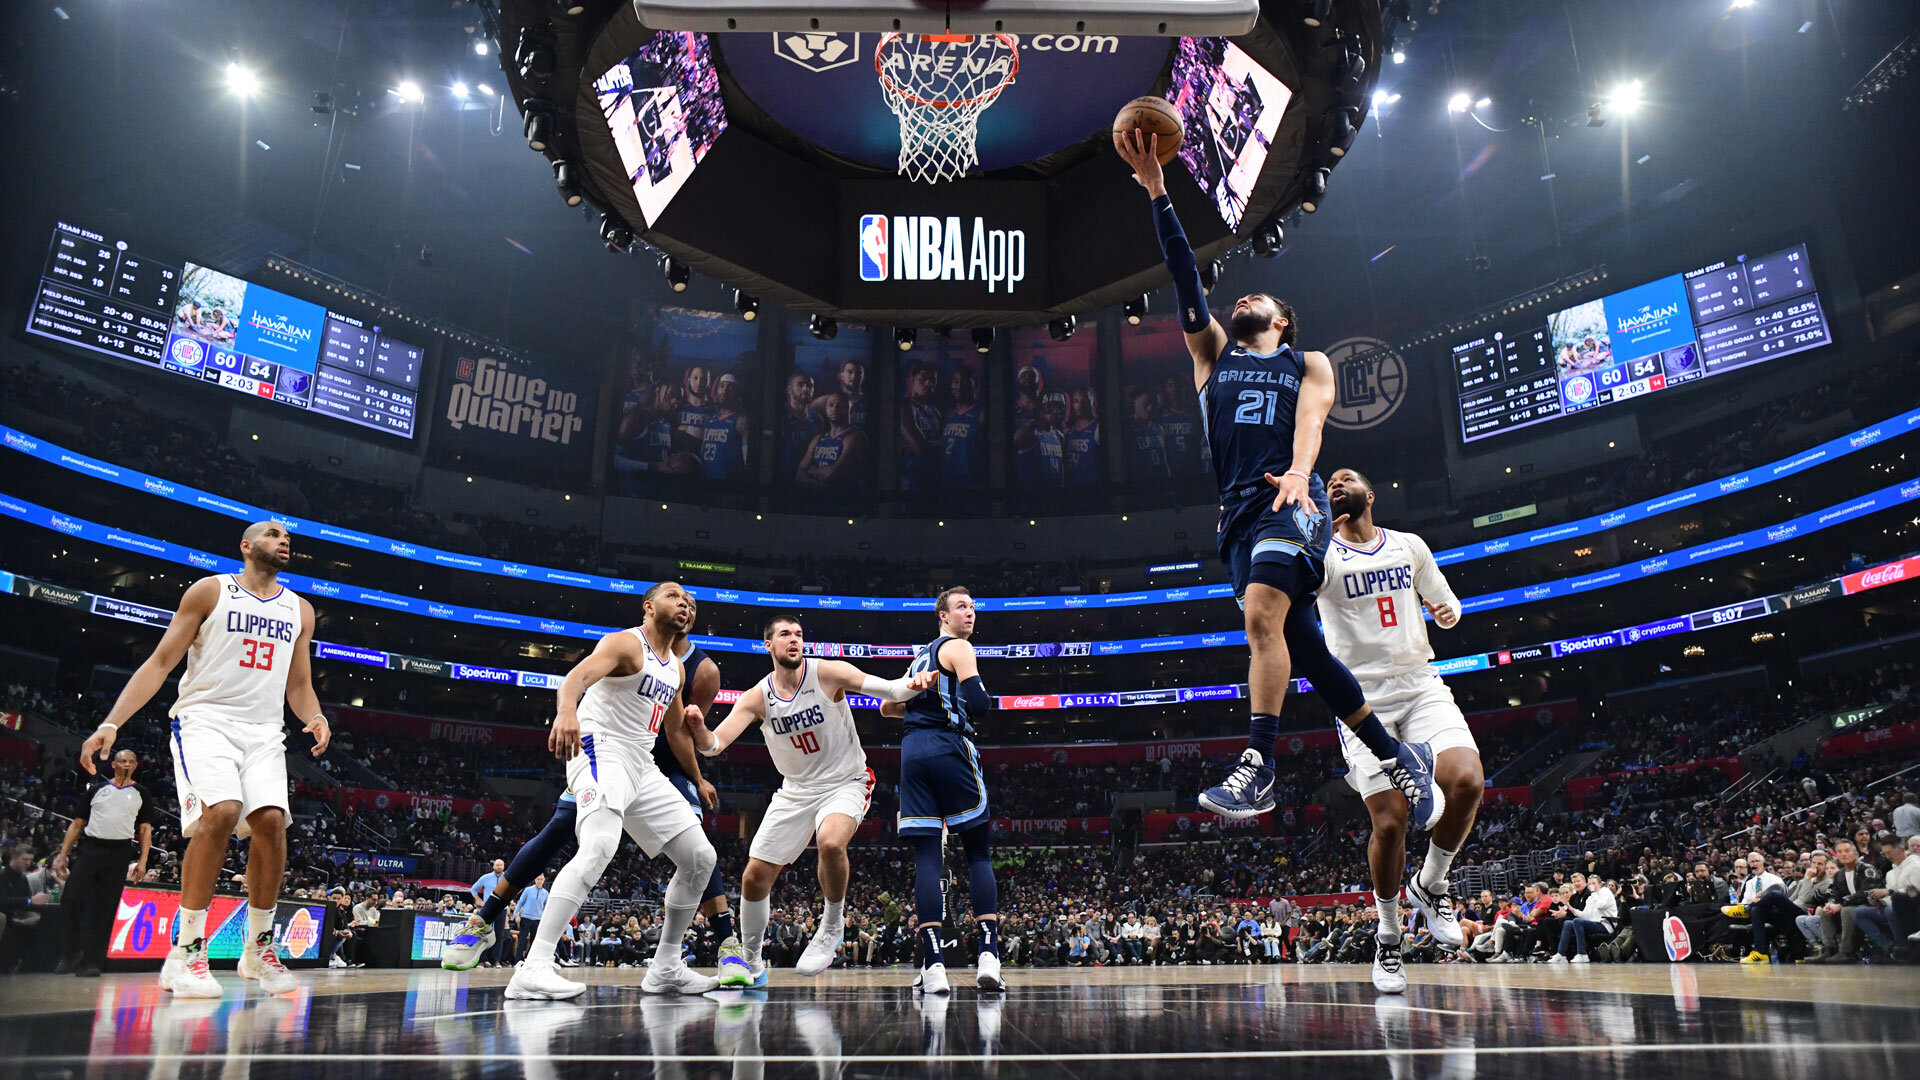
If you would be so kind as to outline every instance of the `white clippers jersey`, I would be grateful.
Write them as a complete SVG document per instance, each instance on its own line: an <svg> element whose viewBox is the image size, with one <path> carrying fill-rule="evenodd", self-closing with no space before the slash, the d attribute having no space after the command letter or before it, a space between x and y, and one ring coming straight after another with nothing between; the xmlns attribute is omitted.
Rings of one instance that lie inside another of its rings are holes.
<svg viewBox="0 0 1920 1080"><path fill-rule="evenodd" d="M767 705L763 732L773 763L791 788L817 788L864 776L868 766L847 700L833 701L819 686L817 661L803 659L800 686L790 700L778 697L771 674L762 683Z"/></svg>
<svg viewBox="0 0 1920 1080"><path fill-rule="evenodd" d="M209 718L279 726L283 723L287 676L301 630L301 606L297 594L283 586L265 599L248 592L233 574L219 576L219 596L213 612L201 625L188 651L187 664L170 716L186 720Z"/></svg>
<svg viewBox="0 0 1920 1080"><path fill-rule="evenodd" d="M1327 581L1318 592L1318 609L1329 649L1364 684L1428 668L1434 654L1428 640L1423 600L1460 606L1423 540L1414 534L1378 529L1375 545L1370 549L1355 548L1334 536L1327 557Z"/></svg>
<svg viewBox="0 0 1920 1080"><path fill-rule="evenodd" d="M655 653L639 627L626 631L641 640L645 657L641 670L629 675L604 677L587 688L577 708L582 733L631 742L643 751L643 759L650 764L652 748L662 728L663 721L680 689L682 666L672 655Z"/></svg>

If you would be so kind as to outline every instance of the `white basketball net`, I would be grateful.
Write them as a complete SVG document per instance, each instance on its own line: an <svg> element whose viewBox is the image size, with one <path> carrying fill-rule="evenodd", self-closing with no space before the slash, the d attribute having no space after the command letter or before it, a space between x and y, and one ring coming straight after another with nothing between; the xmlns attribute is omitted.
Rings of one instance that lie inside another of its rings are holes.
<svg viewBox="0 0 1920 1080"><path fill-rule="evenodd" d="M978 164L977 119L1015 79L1018 69L1018 47L1012 35L928 35L885 33L875 51L875 67L885 101L899 121L901 145L898 172L912 180L931 183L960 178Z"/></svg>

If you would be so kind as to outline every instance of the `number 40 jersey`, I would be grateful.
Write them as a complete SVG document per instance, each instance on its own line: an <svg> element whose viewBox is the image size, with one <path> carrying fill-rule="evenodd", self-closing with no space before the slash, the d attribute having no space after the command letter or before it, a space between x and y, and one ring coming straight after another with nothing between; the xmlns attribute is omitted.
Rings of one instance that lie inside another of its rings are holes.
<svg viewBox="0 0 1920 1080"><path fill-rule="evenodd" d="M783 777L786 789L808 790L829 787L867 776L867 763L847 699L832 700L819 685L817 660L803 660L799 687L791 698L780 698L771 675L762 683L766 702L763 734L773 762Z"/></svg>
<svg viewBox="0 0 1920 1080"><path fill-rule="evenodd" d="M1428 639L1422 598L1434 604L1451 604L1457 613L1460 604L1422 538L1410 533L1378 529L1374 544L1368 548L1355 547L1334 535L1327 558L1326 580L1319 590L1317 605L1329 649L1365 687L1391 677L1428 669L1434 655Z"/></svg>

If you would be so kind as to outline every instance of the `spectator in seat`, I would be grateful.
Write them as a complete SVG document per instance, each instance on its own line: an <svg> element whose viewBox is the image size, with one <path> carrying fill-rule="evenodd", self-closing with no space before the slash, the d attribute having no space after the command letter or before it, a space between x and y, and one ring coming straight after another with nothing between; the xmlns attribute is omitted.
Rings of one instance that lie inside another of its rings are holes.
<svg viewBox="0 0 1920 1080"><path fill-rule="evenodd" d="M1557 950L1549 962L1585 964L1590 962L1589 946L1612 937L1619 920L1618 902L1614 892L1597 879L1590 883L1584 874L1576 873L1571 878L1575 898L1580 902L1573 915L1563 924Z"/></svg>
<svg viewBox="0 0 1920 1080"><path fill-rule="evenodd" d="M1723 914L1733 920L1748 919L1751 929L1753 946L1741 962L1751 964L1770 963L1768 952L1773 929L1791 927L1800 912L1788 896L1784 880L1767 869L1765 856L1760 851L1751 851L1745 859L1750 875L1743 883L1739 901L1722 909Z"/></svg>
<svg viewBox="0 0 1920 1080"><path fill-rule="evenodd" d="M1894 808L1891 814L1892 829L1900 839L1910 843L1916 836L1920 836L1920 793L1910 790L1903 792L1901 805Z"/></svg>
<svg viewBox="0 0 1920 1080"><path fill-rule="evenodd" d="M1831 876L1825 902L1815 911L1819 918L1823 951L1815 963L1853 963L1858 956L1859 932L1854 922L1854 911L1868 902L1868 893L1880 883L1880 876L1875 868L1861 857L1856 845L1850 840L1839 840L1834 845L1834 858L1837 865Z"/></svg>
<svg viewBox="0 0 1920 1080"><path fill-rule="evenodd" d="M1795 919L1796 926L1816 956L1821 949L1820 918L1814 911L1824 903L1832 878L1832 866L1825 851L1814 851L1801 873L1789 886L1789 896L1804 912Z"/></svg>
<svg viewBox="0 0 1920 1080"><path fill-rule="evenodd" d="M1883 855L1891 865L1882 887L1869 890L1868 903L1855 909L1854 920L1859 929L1885 957L1903 963L1913 958L1914 952L1903 939L1920 927L1903 921L1895 911L1894 899L1904 899L1903 907L1913 912L1913 905L1920 897L1920 863L1897 833L1889 830L1880 834L1879 845Z"/></svg>
<svg viewBox="0 0 1920 1080"><path fill-rule="evenodd" d="M28 936L36 932L42 914L34 908L49 905L50 899L47 893L33 891L28 874L34 862L34 848L22 843L13 849L4 868L0 868L0 921L0 955L0 972L12 972L28 952Z"/></svg>

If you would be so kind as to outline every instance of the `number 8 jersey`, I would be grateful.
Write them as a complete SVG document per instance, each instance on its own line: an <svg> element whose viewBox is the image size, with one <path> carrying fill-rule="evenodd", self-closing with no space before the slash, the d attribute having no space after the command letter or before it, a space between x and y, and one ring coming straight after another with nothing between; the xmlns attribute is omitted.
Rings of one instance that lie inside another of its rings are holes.
<svg viewBox="0 0 1920 1080"><path fill-rule="evenodd" d="M219 598L211 615L203 621L188 651L187 665L170 716L182 719L220 718L240 722L280 726L283 722L287 675L301 629L301 604L297 593L282 586L270 597L259 597L248 591L233 574L220 576Z"/></svg>
<svg viewBox="0 0 1920 1080"><path fill-rule="evenodd" d="M1326 581L1319 590L1317 604L1328 648L1365 687L1391 677L1427 669L1434 655L1428 639L1422 600L1450 604L1458 611L1459 602L1439 570L1426 543L1417 535L1377 528L1375 542L1370 548L1355 547L1335 535L1327 558Z"/></svg>

